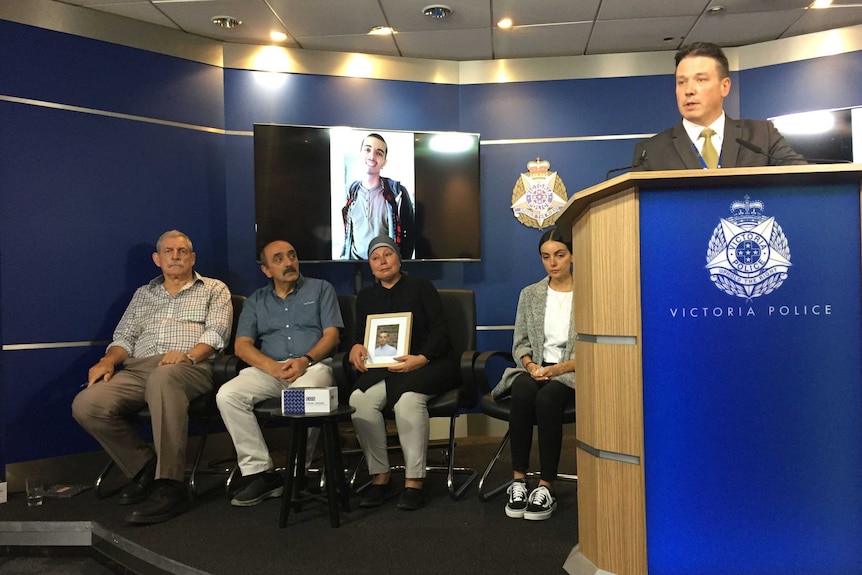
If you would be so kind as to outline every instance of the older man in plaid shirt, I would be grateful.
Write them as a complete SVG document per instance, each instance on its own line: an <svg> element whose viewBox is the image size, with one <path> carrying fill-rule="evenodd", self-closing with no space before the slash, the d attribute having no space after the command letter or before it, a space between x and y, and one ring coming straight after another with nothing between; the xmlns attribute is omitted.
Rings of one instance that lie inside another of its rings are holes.
<svg viewBox="0 0 862 575"><path fill-rule="evenodd" d="M120 504L144 503L125 518L131 523L155 523L166 520L188 509L189 499L184 480L189 401L212 389L212 359L227 345L231 330L232 308L230 293L226 285L220 281L202 276L193 270L195 259L191 240L183 233L173 229L159 238L153 260L163 274L137 290L114 332L113 339L104 356L89 371L87 387L76 396L72 406L73 416L105 449L125 475L132 479L119 494ZM152 417L155 452L135 431L125 416L140 409L148 404Z"/></svg>

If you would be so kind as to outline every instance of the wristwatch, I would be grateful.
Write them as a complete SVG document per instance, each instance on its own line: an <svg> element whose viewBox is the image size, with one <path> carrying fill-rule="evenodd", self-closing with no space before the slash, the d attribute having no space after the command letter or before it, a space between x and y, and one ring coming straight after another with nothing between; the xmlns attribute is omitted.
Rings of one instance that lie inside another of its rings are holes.
<svg viewBox="0 0 862 575"><path fill-rule="evenodd" d="M308 360L308 367L312 366L315 362L311 356L307 354L303 354L305 355L301 356Z"/></svg>
<svg viewBox="0 0 862 575"><path fill-rule="evenodd" d="M195 358L189 353L185 354L186 359L188 359L189 360L191 364L195 365L197 362Z"/></svg>

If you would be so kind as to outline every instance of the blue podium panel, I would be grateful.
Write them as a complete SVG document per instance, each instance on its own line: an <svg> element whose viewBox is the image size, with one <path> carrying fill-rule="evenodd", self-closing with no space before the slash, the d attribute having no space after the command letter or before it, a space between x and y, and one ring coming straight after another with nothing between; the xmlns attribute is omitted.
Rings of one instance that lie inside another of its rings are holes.
<svg viewBox="0 0 862 575"><path fill-rule="evenodd" d="M805 574L862 574L862 316L860 312L860 194L858 185L814 185L644 191L640 193L643 381L647 546L649 575Z"/></svg>

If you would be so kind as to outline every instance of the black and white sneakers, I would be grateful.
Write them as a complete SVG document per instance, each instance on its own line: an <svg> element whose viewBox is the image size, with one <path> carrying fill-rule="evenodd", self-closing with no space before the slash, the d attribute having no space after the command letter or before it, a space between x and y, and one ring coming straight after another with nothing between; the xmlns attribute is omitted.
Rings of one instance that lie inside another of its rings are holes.
<svg viewBox="0 0 862 575"><path fill-rule="evenodd" d="M522 518L529 520L544 520L549 518L553 513L558 505L552 492L545 486L539 486L530 493L526 507Z"/></svg>
<svg viewBox="0 0 862 575"><path fill-rule="evenodd" d="M528 502L528 488L526 482L522 480L514 480L507 489L508 501L505 510L507 516L513 518L523 518Z"/></svg>
<svg viewBox="0 0 862 575"><path fill-rule="evenodd" d="M508 499L505 510L507 516L513 518L522 518L530 520L544 520L550 518L557 506L557 502L551 490L546 486L540 486L530 491L525 480L514 480L507 489Z"/></svg>

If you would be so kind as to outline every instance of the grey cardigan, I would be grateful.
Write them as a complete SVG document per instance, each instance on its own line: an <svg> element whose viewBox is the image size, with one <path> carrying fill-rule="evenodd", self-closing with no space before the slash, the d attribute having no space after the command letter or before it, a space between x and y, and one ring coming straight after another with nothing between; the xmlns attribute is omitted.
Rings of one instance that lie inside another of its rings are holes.
<svg viewBox="0 0 862 575"><path fill-rule="evenodd" d="M498 398L507 394L514 380L520 373L528 373L521 364L521 358L526 355L530 355L533 362L541 365L543 361L544 341L544 328L547 293L549 278L545 279L525 287L520 293L516 316L512 354L518 366L506 369L500 381L492 391L493 397ZM573 318L569 325L569 338L561 361L567 361L574 358L574 344L575 338L574 323ZM572 388L575 388L575 372L563 373L554 379Z"/></svg>

